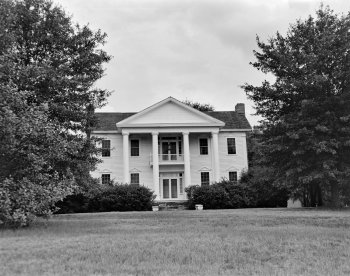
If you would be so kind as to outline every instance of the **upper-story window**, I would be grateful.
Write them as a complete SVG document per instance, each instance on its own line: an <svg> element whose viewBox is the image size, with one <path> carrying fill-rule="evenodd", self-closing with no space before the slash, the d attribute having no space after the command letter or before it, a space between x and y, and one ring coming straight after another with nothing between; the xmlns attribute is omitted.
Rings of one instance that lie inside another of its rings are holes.
<svg viewBox="0 0 350 276"><path fill-rule="evenodd" d="M206 138L201 138L200 140L199 138L200 150L200 155L208 155L208 139Z"/></svg>
<svg viewBox="0 0 350 276"><path fill-rule="evenodd" d="M205 186L209 185L210 181L210 179L209 172L201 172L201 186Z"/></svg>
<svg viewBox="0 0 350 276"><path fill-rule="evenodd" d="M235 171L230 171L229 174L229 181L231 182L235 182L236 183L238 179L237 178L237 172Z"/></svg>
<svg viewBox="0 0 350 276"><path fill-rule="evenodd" d="M109 157L110 155L111 145L111 141L109 140L102 140L102 157Z"/></svg>
<svg viewBox="0 0 350 276"><path fill-rule="evenodd" d="M132 139L131 142L131 156L139 156L139 140L135 139Z"/></svg>
<svg viewBox="0 0 350 276"><path fill-rule="evenodd" d="M227 144L228 154L236 154L236 147L235 138L227 138Z"/></svg>

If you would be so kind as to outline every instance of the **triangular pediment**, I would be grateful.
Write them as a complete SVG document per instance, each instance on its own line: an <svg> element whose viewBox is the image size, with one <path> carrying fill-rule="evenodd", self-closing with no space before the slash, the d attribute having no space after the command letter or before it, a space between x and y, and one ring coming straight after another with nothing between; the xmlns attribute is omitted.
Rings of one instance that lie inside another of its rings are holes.
<svg viewBox="0 0 350 276"><path fill-rule="evenodd" d="M166 99L118 123L117 122L117 127L137 127L160 126L212 126L221 127L225 125L225 123L199 111L171 97Z"/></svg>

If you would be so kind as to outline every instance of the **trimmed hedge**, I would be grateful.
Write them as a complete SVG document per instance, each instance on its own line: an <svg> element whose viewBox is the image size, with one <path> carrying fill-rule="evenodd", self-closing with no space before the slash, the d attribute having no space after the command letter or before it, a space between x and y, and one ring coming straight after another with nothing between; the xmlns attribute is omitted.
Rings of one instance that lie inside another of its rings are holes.
<svg viewBox="0 0 350 276"><path fill-rule="evenodd" d="M239 183L223 180L223 181L207 186L190 186L185 189L188 199L188 205L189 209L194 209L196 204L202 204L205 209L228 209L249 207L254 204L254 197L250 188L246 186Z"/></svg>
<svg viewBox="0 0 350 276"><path fill-rule="evenodd" d="M86 194L79 194L67 197L62 201L55 205L61 209L56 213L94 212L124 211L143 211L152 210L153 201L155 197L150 189L144 186L123 184L119 184L111 186L103 186L99 189L93 190Z"/></svg>

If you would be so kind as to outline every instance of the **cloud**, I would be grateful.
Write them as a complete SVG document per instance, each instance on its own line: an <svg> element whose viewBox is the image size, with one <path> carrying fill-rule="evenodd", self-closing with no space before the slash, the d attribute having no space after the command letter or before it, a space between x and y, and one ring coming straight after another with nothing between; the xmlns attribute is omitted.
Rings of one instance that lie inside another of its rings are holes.
<svg viewBox="0 0 350 276"><path fill-rule="evenodd" d="M83 24L89 22L93 29L101 29L108 34L108 42L104 49L115 58L106 66L106 76L97 83L99 87L115 90L106 109L120 111L138 111L170 95L180 99L188 99L211 103L218 110L232 110L236 102L246 102L248 112L252 113L253 109L244 92L239 86L245 83L259 84L266 76L250 66L249 62L254 60L253 51L256 47L255 38L257 34L264 40L275 34L278 29L283 35L287 30L290 23L294 23L298 18L305 18L319 7L319 1L305 0L271 0L267 1L241 0L179 0L173 1L127 0L59 0L63 7L73 15L73 20ZM338 0L330 1L324 0L326 6L328 4L337 11L349 10L350 4L348 0ZM251 121L256 122L255 118L249 117Z"/></svg>

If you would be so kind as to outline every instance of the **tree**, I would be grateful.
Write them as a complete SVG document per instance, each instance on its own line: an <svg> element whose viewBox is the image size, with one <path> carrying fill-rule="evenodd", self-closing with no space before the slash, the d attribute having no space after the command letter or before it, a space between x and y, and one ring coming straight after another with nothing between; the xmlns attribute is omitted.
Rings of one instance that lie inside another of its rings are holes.
<svg viewBox="0 0 350 276"><path fill-rule="evenodd" d="M316 13L316 18L310 17L304 21L300 20L291 25L285 37L277 32L275 37L270 38L267 43L261 42L257 36L257 43L260 50L254 52L257 61L250 64L262 72L274 74L275 82L264 81L260 87L247 84L243 86L249 98L255 102L257 113L264 117L263 128L263 149L265 157L263 163L273 168L276 181L291 190L296 198L303 196L310 205L320 204L322 199L329 200L333 206L339 206L344 195L349 186L350 166L350 35L350 14L338 16L328 7L321 7Z"/></svg>
<svg viewBox="0 0 350 276"><path fill-rule="evenodd" d="M0 0L0 87L1 91L0 118L0 192L0 221L17 222L21 225L27 224L31 215L49 213L54 202L71 193L76 185L81 187L91 180L89 172L98 163L95 139L89 133L96 123L94 109L104 105L109 94L107 90L95 89L94 84L104 73L103 64L111 59L101 48L105 41L106 35L100 31L94 32L86 26L73 25L70 18L61 8L46 0ZM23 188L32 196L26 202ZM16 220L16 210L20 210L22 219Z"/></svg>
<svg viewBox="0 0 350 276"><path fill-rule="evenodd" d="M193 108L203 112L204 111L213 111L215 110L213 106L210 104L203 104L201 103L188 100L186 100L182 102L187 105L192 107Z"/></svg>

